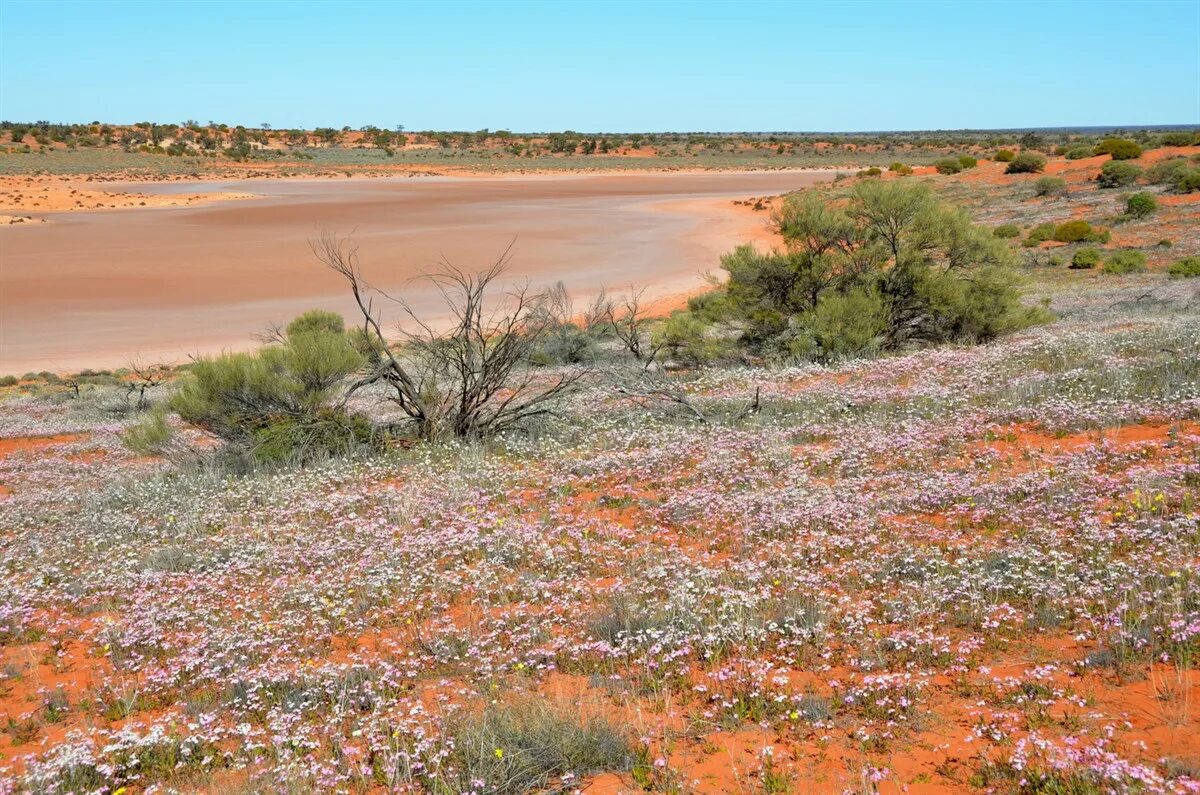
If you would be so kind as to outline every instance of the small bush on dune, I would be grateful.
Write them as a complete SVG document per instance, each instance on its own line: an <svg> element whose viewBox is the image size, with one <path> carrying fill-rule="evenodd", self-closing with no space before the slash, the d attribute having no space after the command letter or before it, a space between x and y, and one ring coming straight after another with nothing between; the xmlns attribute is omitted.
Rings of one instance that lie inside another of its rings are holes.
<svg viewBox="0 0 1200 795"><path fill-rule="evenodd" d="M302 462L347 453L377 443L368 421L333 405L333 389L364 364L364 357L341 330L341 318L319 311L303 315L291 324L283 341L250 353L228 354L196 361L181 389L172 396L168 404L185 422L209 432L259 463Z"/></svg>
<svg viewBox="0 0 1200 795"><path fill-rule="evenodd" d="M18 385L19 379L15 376L11 375L0 377L0 387L6 387Z"/></svg>
<svg viewBox="0 0 1200 795"><path fill-rule="evenodd" d="M900 162L894 162L890 165L888 170L902 176L907 176L913 174L913 168Z"/></svg>
<svg viewBox="0 0 1200 795"><path fill-rule="evenodd" d="M861 177L876 177L882 175L882 170L873 166L866 169L861 170L857 172L856 176Z"/></svg>
<svg viewBox="0 0 1200 795"><path fill-rule="evenodd" d="M963 167L958 158L952 157L946 157L937 159L933 164L938 173L947 175L960 173Z"/></svg>
<svg viewBox="0 0 1200 795"><path fill-rule="evenodd" d="M1200 168L1191 168L1179 172L1171 182L1171 187L1173 191L1180 193L1190 193L1200 191Z"/></svg>
<svg viewBox="0 0 1200 795"><path fill-rule="evenodd" d="M996 238L1009 239L1018 237L1020 234L1020 228L1014 224L1003 224L994 228L993 233Z"/></svg>
<svg viewBox="0 0 1200 795"><path fill-rule="evenodd" d="M1034 191L1036 196L1048 196L1065 194L1067 190L1067 184L1065 179L1061 177L1051 176L1042 176L1037 179L1034 184Z"/></svg>
<svg viewBox="0 0 1200 795"><path fill-rule="evenodd" d="M994 155L993 159L998 162L1011 162L1016 156L1012 150L1004 149L1000 149Z"/></svg>
<svg viewBox="0 0 1200 795"><path fill-rule="evenodd" d="M1141 156L1143 152L1142 147L1134 141L1128 139L1114 138L1107 138L1098 143L1093 151L1094 155L1108 154L1115 161L1135 159Z"/></svg>
<svg viewBox="0 0 1200 795"><path fill-rule="evenodd" d="M1168 274L1173 278L1191 278L1200 277L1200 256L1195 256L1182 259L1172 264L1168 269Z"/></svg>
<svg viewBox="0 0 1200 795"><path fill-rule="evenodd" d="M155 405L140 421L126 429L122 436L122 442L131 451L140 455L154 455L162 453L170 442L173 435L167 420L167 406L163 402Z"/></svg>
<svg viewBox="0 0 1200 795"><path fill-rule="evenodd" d="M465 717L450 727L454 738L453 749L446 763L437 767L444 772L434 791L459 792L484 792L506 795L541 791L565 774L586 775L607 771L626 771L632 767L635 756L629 742L619 730L599 716L587 719L544 701L531 699L513 705L488 707L482 714Z"/></svg>
<svg viewBox="0 0 1200 795"><path fill-rule="evenodd" d="M1082 159L1093 156L1093 147L1085 145L1074 145L1065 150L1064 156L1069 160L1075 160Z"/></svg>
<svg viewBox="0 0 1200 795"><path fill-rule="evenodd" d="M1087 221L1081 220L1073 220L1060 224L1055 227L1053 238L1056 242L1068 243L1081 242L1096 239L1097 233Z"/></svg>
<svg viewBox="0 0 1200 795"><path fill-rule="evenodd" d="M1146 192L1138 192L1128 197L1126 204L1126 214L1133 218L1144 218L1153 214L1156 210L1158 205L1156 199L1153 194Z"/></svg>
<svg viewBox="0 0 1200 795"><path fill-rule="evenodd" d="M960 166L964 169L970 169L976 167L978 164L978 159L970 155L962 155L958 158Z"/></svg>
<svg viewBox="0 0 1200 795"><path fill-rule="evenodd" d="M1165 146L1183 146L1200 145L1200 131L1174 131L1163 134L1160 139L1161 144Z"/></svg>
<svg viewBox="0 0 1200 795"><path fill-rule="evenodd" d="M1071 261L1070 268L1075 269L1091 269L1096 267L1100 262L1101 256L1099 250L1092 248L1081 248L1074 253Z"/></svg>
<svg viewBox="0 0 1200 795"><path fill-rule="evenodd" d="M1187 158L1179 157L1162 159L1145 170L1144 178L1149 184L1160 185L1172 184L1180 173L1188 170L1192 166Z"/></svg>
<svg viewBox="0 0 1200 795"><path fill-rule="evenodd" d="M1054 238L1056 225L1050 222L1046 222L1033 227L1028 233L1022 245L1026 247L1034 247L1039 245Z"/></svg>
<svg viewBox="0 0 1200 795"><path fill-rule="evenodd" d="M889 325L889 314L887 302L877 289L860 288L830 296L818 303L815 308L800 316L797 320L800 332L787 343L791 356L815 361L830 362L852 358L876 352L881 346Z"/></svg>
<svg viewBox="0 0 1200 795"><path fill-rule="evenodd" d="M1132 185L1142 173L1142 169L1135 164L1115 161L1105 162L1097 178L1097 182L1100 188L1110 189Z"/></svg>
<svg viewBox="0 0 1200 795"><path fill-rule="evenodd" d="M708 335L708 325L695 315L688 312L675 312L652 333L652 344L664 350L673 361L689 366L697 366L709 363L721 355L722 347L719 342Z"/></svg>
<svg viewBox="0 0 1200 795"><path fill-rule="evenodd" d="M1116 252L1105 262L1102 271L1107 274L1118 275L1145 271L1145 255L1138 251L1125 250Z"/></svg>
<svg viewBox="0 0 1200 795"><path fill-rule="evenodd" d="M1044 156L1031 152L1022 152L1014 157L1008 164L1004 173L1012 174L1027 173L1038 173L1043 170L1047 162Z"/></svg>

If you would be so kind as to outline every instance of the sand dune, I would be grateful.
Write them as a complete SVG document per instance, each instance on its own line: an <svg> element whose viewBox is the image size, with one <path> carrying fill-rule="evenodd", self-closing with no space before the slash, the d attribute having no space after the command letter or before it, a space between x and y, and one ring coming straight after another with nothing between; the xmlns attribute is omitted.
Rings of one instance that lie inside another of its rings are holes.
<svg viewBox="0 0 1200 795"><path fill-rule="evenodd" d="M52 223L9 226L0 231L0 373L119 366L133 358L179 361L191 353L248 347L268 321L283 321L313 305L350 312L342 284L313 260L307 241L325 231L355 235L370 279L400 292L419 310L437 314L437 296L428 285L412 280L444 257L469 270L484 266L514 240L511 276L545 284L561 279L581 299L602 286L650 285L654 297L691 291L702 283L704 271L717 268L719 254L738 242L763 236L764 216L735 207L730 200L792 190L832 176L829 172L716 173L591 175L317 181L260 180L229 183L129 184L121 188L138 195L252 193L260 198L198 206L141 210L33 214Z"/></svg>

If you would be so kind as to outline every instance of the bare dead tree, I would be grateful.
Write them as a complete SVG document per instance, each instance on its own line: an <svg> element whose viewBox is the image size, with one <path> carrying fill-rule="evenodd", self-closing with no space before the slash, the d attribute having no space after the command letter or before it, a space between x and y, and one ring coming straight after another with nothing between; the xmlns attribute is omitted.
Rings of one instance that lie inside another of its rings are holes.
<svg viewBox="0 0 1200 795"><path fill-rule="evenodd" d="M601 313L613 333L632 356L647 370L653 366L662 348L662 344L654 344L650 339L648 332L651 315L642 302L645 291L645 287L631 289L629 293L620 299L609 299L603 296L603 302L596 305L597 311Z"/></svg>
<svg viewBox="0 0 1200 795"><path fill-rule="evenodd" d="M128 402L136 393L137 397L135 408L139 411L143 410L149 405L146 396L147 391L157 387L166 381L170 373L169 367L162 364L146 364L136 361L131 361L127 366L133 377L127 384L126 401Z"/></svg>
<svg viewBox="0 0 1200 795"><path fill-rule="evenodd" d="M342 404L352 395L370 384L385 383L390 389L389 399L416 425L419 435L427 440L446 433L458 437L488 435L507 430L531 418L551 413L555 401L576 387L589 370L578 366L548 377L529 366L531 354L553 333L566 304L565 289L537 293L527 284L516 284L497 298L493 289L508 264L511 247L486 270L473 275L444 261L440 270L425 277L438 289L452 319L449 329L439 330L416 314L408 303L369 284L363 277L355 245L327 234L310 244L318 260L347 280L362 317L360 343L368 360L367 372L348 389ZM411 322L412 329L401 329L398 346L386 339L374 302L376 295L396 304Z"/></svg>

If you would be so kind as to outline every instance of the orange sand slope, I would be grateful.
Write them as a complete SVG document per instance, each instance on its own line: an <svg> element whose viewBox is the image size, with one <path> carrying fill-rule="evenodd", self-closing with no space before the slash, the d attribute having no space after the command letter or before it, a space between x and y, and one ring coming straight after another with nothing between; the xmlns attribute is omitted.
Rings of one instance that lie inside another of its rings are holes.
<svg viewBox="0 0 1200 795"><path fill-rule="evenodd" d="M741 241L763 237L764 215L733 206L733 199L784 192L832 178L832 172L809 171L356 180L266 180L229 183L127 184L120 187L157 211L30 213L32 222L5 227L0 235L0 373L120 366L132 358L180 361L190 353L247 347L268 322L284 320L314 305L350 313L343 284L314 261L308 241L326 231L355 235L370 279L389 290L401 290L414 307L437 319L438 299L432 287L413 279L445 257L466 268L482 267L515 240L511 275L543 284L561 280L581 299L603 286L618 289L634 284L651 286L651 297L690 292L703 283L703 272L717 268L719 255ZM208 205L197 197L258 196Z"/></svg>

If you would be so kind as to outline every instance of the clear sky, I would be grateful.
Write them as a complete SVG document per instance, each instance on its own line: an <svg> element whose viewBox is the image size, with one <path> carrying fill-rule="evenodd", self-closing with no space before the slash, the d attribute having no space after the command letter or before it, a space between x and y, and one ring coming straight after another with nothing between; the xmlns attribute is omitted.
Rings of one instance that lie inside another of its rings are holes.
<svg viewBox="0 0 1200 795"><path fill-rule="evenodd" d="M19 121L112 122L200 120L280 127L403 125L410 129L510 129L515 131L856 130L1200 123L1200 0L1089 0L1085 2L704 2L571 2L258 2L252 1L72 2L0 0L0 118Z"/></svg>

